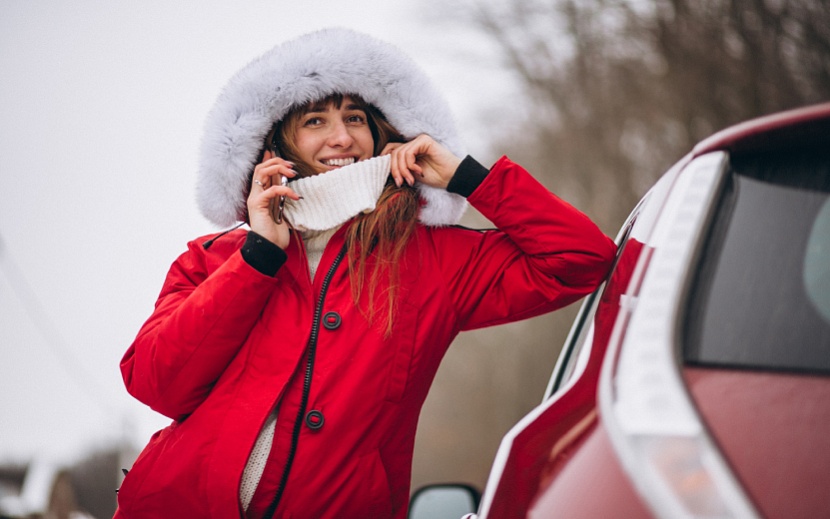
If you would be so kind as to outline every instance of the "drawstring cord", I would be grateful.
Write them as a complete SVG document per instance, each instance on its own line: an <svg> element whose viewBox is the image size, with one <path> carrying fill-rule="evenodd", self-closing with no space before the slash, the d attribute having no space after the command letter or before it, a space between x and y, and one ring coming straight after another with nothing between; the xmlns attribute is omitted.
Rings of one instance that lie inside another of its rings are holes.
<svg viewBox="0 0 830 519"><path fill-rule="evenodd" d="M203 247L206 251L213 243L213 242L220 238L244 225L245 222L241 222L233 227L219 234L213 238L206 241L202 244Z"/></svg>

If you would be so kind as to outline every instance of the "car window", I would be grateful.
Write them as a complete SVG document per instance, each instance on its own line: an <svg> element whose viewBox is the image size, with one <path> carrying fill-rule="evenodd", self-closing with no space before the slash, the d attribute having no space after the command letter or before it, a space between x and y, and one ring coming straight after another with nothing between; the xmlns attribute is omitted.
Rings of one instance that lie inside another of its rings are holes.
<svg viewBox="0 0 830 519"><path fill-rule="evenodd" d="M683 357L688 364L789 371L830 373L830 152L802 150L793 152L733 157L729 177L719 201L692 285L683 337Z"/></svg>
<svg viewBox="0 0 830 519"><path fill-rule="evenodd" d="M575 320L558 360L545 394L546 399L565 387L574 374L579 373L582 365L587 362L589 353L592 347L606 348L620 306L627 300L626 292L635 267L644 248L644 242L653 228L668 192L677 175L682 168L678 166L665 174L640 201L628 217L617 236L618 251L608 282L603 284L585 300Z"/></svg>

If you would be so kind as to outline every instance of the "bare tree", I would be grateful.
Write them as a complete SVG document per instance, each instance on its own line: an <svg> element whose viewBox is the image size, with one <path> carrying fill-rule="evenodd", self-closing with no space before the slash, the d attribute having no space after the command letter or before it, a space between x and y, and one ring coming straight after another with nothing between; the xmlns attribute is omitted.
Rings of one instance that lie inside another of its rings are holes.
<svg viewBox="0 0 830 519"><path fill-rule="evenodd" d="M661 172L702 138L723 127L745 119L830 98L830 10L825 0L513 0L506 2L464 3L464 11L469 19L498 42L507 66L519 74L539 115L521 136L521 143L501 135L534 165L565 181L567 193L610 231L619 225L636 200Z"/></svg>

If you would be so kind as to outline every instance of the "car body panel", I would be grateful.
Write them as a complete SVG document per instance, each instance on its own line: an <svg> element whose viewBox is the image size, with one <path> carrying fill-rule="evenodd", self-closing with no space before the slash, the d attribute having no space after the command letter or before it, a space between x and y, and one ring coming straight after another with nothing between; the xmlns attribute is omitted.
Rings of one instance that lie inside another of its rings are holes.
<svg viewBox="0 0 830 519"><path fill-rule="evenodd" d="M554 517L573 519L588 519L622 517L629 519L647 519L653 516L640 498L615 456L606 431L592 412L590 425L567 448L567 463L561 463L556 472L548 475L548 481L537 497L527 515L528 519L547 519ZM498 517L512 517L507 513Z"/></svg>
<svg viewBox="0 0 830 519"><path fill-rule="evenodd" d="M830 382L826 377L797 374L706 368L684 368L683 375L701 416L747 491L767 518L810 518L827 517L830 513Z"/></svg>

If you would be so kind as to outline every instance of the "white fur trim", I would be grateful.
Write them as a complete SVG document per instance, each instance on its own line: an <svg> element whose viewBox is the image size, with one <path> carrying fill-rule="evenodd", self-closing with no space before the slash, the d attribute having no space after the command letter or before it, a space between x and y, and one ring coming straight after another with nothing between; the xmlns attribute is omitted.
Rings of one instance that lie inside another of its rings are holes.
<svg viewBox="0 0 830 519"><path fill-rule="evenodd" d="M248 183L265 137L275 122L283 118L292 107L336 93L360 95L367 102L377 107L405 138L410 139L422 133L428 134L459 156L464 155L447 103L413 61L394 46L348 29L332 28L308 34L277 46L250 63L230 79L208 116L201 146L197 186L197 202L204 216L219 226L227 227L244 218ZM448 225L457 223L466 208L464 197L420 184L420 193L425 203L420 212L420 222L429 225Z"/></svg>

